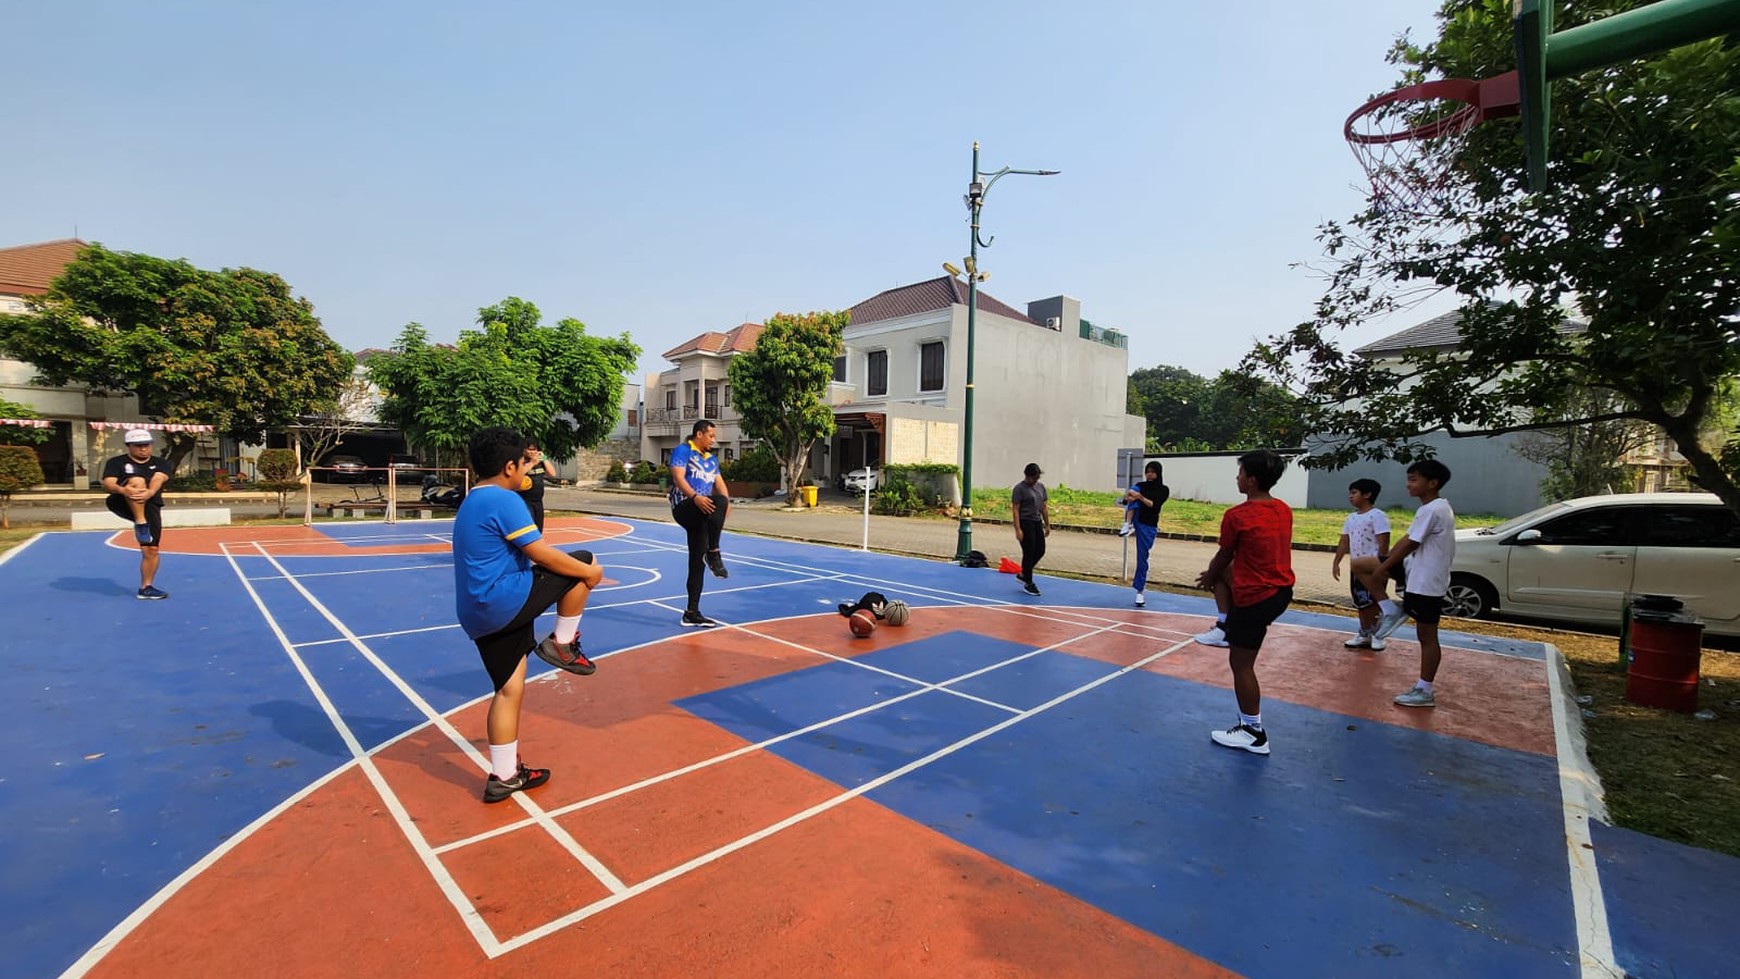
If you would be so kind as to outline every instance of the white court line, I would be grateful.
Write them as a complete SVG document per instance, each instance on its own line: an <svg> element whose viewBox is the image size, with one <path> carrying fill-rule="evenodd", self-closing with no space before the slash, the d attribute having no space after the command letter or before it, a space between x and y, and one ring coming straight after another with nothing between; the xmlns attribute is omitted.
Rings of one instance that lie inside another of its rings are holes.
<svg viewBox="0 0 1740 979"><path fill-rule="evenodd" d="M0 555L0 565L3 565L32 544L41 539L49 532L40 532L25 540L6 552Z"/></svg>
<svg viewBox="0 0 1740 979"><path fill-rule="evenodd" d="M689 873L870 792L899 778L928 766L1027 719L1041 714L1084 693L1141 668L1189 644L1190 639L1162 649L1142 659L1068 691L1044 703L984 729L762 829L640 882L620 893L611 895L502 943L502 955L515 950Z"/></svg>
<svg viewBox="0 0 1740 979"><path fill-rule="evenodd" d="M1622 979L1626 974L1615 959L1594 846L1589 825L1590 818L1606 818L1600 783L1585 754L1580 721L1574 727L1570 711L1578 709L1571 696L1567 668L1558 647L1547 643L1546 667L1552 711L1571 895L1578 938L1580 966L1582 979Z"/></svg>
<svg viewBox="0 0 1740 979"><path fill-rule="evenodd" d="M304 586L292 576L270 554L262 554L266 560L277 566L306 601L351 642L352 647L362 656L463 753L474 760L481 772L488 772L489 766L483 755L443 716L382 660ZM610 890L615 891L623 886L620 880L594 856L588 852L565 830L548 817L540 808L523 793L514 793L512 797L534 818L547 833ZM407 823L403 828L409 836L416 831Z"/></svg>
<svg viewBox="0 0 1740 979"><path fill-rule="evenodd" d="M1048 647L1037 649L934 683L911 680L919 689L817 722L802 728L692 763L592 797L551 810L552 815L560 816L626 795L807 734L855 718L875 712L925 693L959 693L946 688L950 685L990 673L1041 653L1053 651L1066 643L1089 637L1105 630L1096 629ZM525 821L509 826L499 827L467 839L445 845L442 850L479 842L526 826ZM1021 709L977 698L969 699L1016 716L1022 714Z"/></svg>

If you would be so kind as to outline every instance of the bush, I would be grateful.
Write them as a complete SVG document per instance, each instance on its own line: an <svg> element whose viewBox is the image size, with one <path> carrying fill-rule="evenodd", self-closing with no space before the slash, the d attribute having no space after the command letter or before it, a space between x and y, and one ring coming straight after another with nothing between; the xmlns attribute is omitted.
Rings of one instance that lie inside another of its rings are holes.
<svg viewBox="0 0 1740 979"><path fill-rule="evenodd" d="M872 511L878 514L901 516L907 516L926 508L928 505L919 489L904 477L896 476L888 479L885 485L881 486L874 496Z"/></svg>
<svg viewBox="0 0 1740 979"><path fill-rule="evenodd" d="M622 460L613 460L607 471L605 478L607 482L620 483L628 481L628 472Z"/></svg>
<svg viewBox="0 0 1740 979"><path fill-rule="evenodd" d="M26 446L0 445L0 528L9 528L9 508L10 496L13 492L27 490L44 482L44 476L35 451Z"/></svg>
<svg viewBox="0 0 1740 979"><path fill-rule="evenodd" d="M628 477L628 482L637 485L650 485L659 483L661 476L666 470L662 470L650 462L643 460L637 464L634 470Z"/></svg>
<svg viewBox="0 0 1740 979"><path fill-rule="evenodd" d="M778 483L781 478L781 468L778 459L766 444L758 442L752 449L733 461L725 463L721 466L721 474L727 481L760 482Z"/></svg>
<svg viewBox="0 0 1740 979"><path fill-rule="evenodd" d="M214 473L207 471L183 475L172 476L164 488L168 492L212 492L216 490L216 478Z"/></svg>
<svg viewBox="0 0 1740 979"><path fill-rule="evenodd" d="M256 471L258 475L260 488L276 493L280 519L286 515L289 494L301 488L300 467L295 453L288 449L267 449L262 451L256 463Z"/></svg>

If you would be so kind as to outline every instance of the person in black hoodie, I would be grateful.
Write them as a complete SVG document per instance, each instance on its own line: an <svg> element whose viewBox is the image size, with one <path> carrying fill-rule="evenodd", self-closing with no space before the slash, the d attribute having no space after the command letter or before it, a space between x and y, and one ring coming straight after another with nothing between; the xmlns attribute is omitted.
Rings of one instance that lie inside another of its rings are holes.
<svg viewBox="0 0 1740 979"><path fill-rule="evenodd" d="M1157 461L1149 461L1145 468L1145 480L1125 493L1124 504L1137 504L1134 526L1137 554L1133 584L1135 596L1134 603L1137 607L1145 607L1145 590L1149 569L1149 555L1157 537L1160 509L1169 498L1169 488L1162 483L1162 465Z"/></svg>

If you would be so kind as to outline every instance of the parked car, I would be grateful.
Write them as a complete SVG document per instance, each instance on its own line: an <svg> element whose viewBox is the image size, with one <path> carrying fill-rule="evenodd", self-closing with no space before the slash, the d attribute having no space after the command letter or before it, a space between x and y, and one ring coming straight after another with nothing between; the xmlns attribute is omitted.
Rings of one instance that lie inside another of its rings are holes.
<svg viewBox="0 0 1740 979"><path fill-rule="evenodd" d="M361 458L351 455L329 455L320 463L315 475L325 477L322 481L333 482L362 482L368 477L367 466Z"/></svg>
<svg viewBox="0 0 1740 979"><path fill-rule="evenodd" d="M424 468L418 459L413 455L399 454L392 454L389 458L389 467L395 471L395 480L401 482L420 479L424 472Z"/></svg>
<svg viewBox="0 0 1740 979"><path fill-rule="evenodd" d="M840 488L844 491L856 495L863 494L866 490L874 492L878 489L881 479L880 470L860 468L845 474L842 479Z"/></svg>
<svg viewBox="0 0 1740 979"><path fill-rule="evenodd" d="M1488 617L1494 612L1612 625L1620 623L1626 595L1658 594L1676 597L1714 633L1740 636L1740 517L1712 494L1661 493L1584 497L1546 506L1493 527L1459 532L1445 612L1464 617Z"/></svg>

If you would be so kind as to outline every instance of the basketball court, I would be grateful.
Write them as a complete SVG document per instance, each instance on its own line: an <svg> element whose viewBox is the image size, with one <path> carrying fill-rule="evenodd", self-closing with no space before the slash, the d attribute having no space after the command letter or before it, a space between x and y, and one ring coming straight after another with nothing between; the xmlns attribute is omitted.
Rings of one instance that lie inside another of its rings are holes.
<svg viewBox="0 0 1740 979"><path fill-rule="evenodd" d="M1224 651L1190 641L1208 623L1209 600L1153 593L1147 610L1129 608L1126 588L1041 577L1042 597L1025 597L1008 574L850 550L727 535L728 580L709 578L703 608L722 628L680 630L685 556L676 526L576 517L550 523L552 542L593 549L607 570L582 624L597 674L575 678L531 660L521 749L528 763L553 769L549 784L499 805L483 805L485 673L454 619L448 521L170 531L160 582L170 601L134 601L135 552L122 535L45 533L0 563L9 609L5 723L13 753L3 781L6 976L1002 975L1065 976L1719 975L1740 953L1725 913L1740 905L1740 862L1609 828L1591 817L1575 716L1550 647L1448 633L1437 709L1411 712L1389 702L1414 679L1417 650L1405 629L1384 653L1345 651L1346 618L1294 611L1273 629L1259 663L1274 754L1264 758L1215 746L1207 733L1236 719ZM854 639L835 607L872 589L912 604L911 623Z"/></svg>

